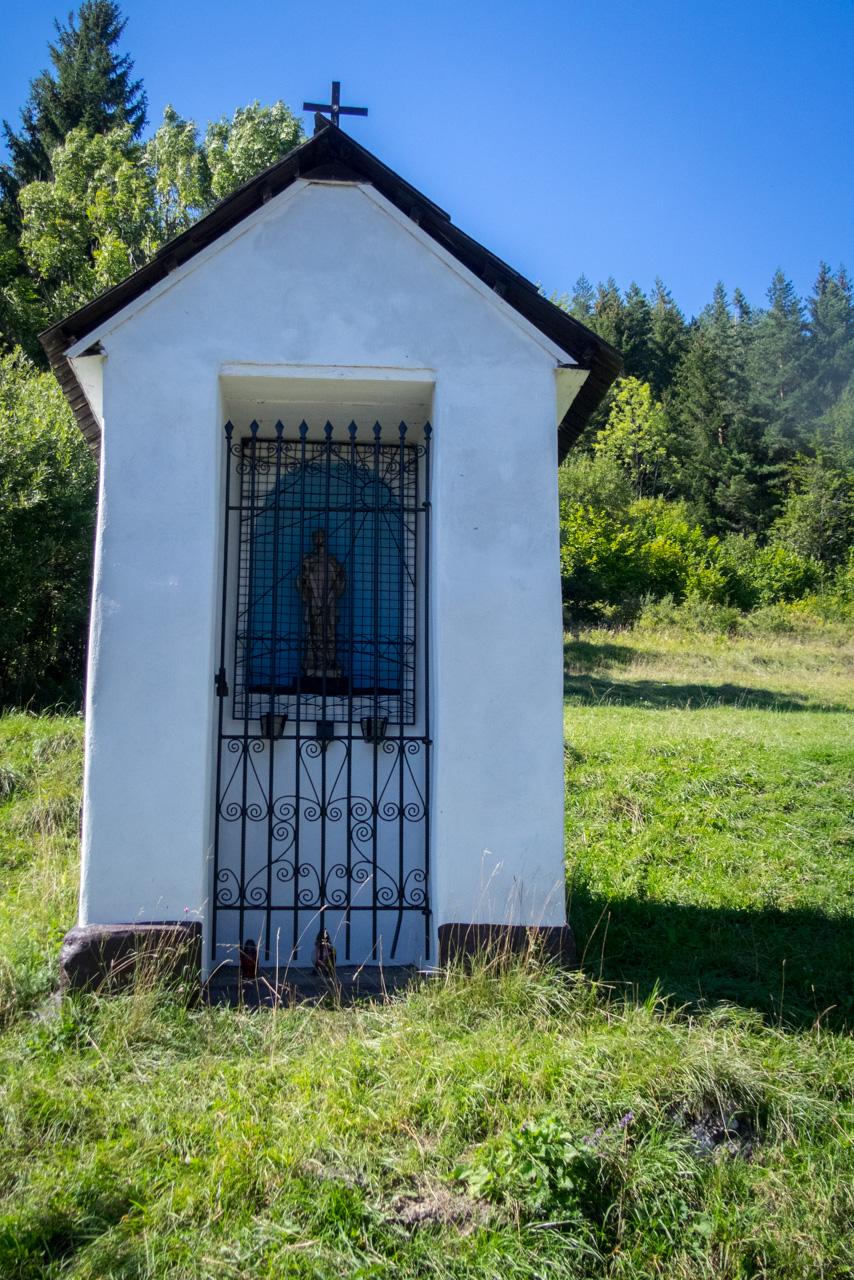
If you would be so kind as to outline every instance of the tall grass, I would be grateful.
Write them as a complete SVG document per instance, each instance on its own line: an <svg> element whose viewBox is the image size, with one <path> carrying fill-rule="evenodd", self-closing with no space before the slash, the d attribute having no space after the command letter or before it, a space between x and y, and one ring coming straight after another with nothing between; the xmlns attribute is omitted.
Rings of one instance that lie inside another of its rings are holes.
<svg viewBox="0 0 854 1280"><path fill-rule="evenodd" d="M75 716L39 716L17 713L0 717L0 1026L17 1012L29 1010L56 988L59 942L76 917L79 853L78 832L82 767L82 720Z"/></svg>

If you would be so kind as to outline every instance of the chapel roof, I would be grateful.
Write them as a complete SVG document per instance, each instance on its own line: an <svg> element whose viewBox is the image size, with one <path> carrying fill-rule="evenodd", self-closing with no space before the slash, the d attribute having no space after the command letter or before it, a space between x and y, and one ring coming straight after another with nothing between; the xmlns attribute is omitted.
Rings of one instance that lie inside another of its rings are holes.
<svg viewBox="0 0 854 1280"><path fill-rule="evenodd" d="M532 283L454 225L446 213L324 116L315 116L315 135L225 197L205 217L168 243L134 273L40 335L40 340L83 434L93 451L100 448L100 427L65 352L297 180L309 178L368 183L552 341L589 374L558 427L560 461L564 458L623 367L617 351L578 321L546 299Z"/></svg>

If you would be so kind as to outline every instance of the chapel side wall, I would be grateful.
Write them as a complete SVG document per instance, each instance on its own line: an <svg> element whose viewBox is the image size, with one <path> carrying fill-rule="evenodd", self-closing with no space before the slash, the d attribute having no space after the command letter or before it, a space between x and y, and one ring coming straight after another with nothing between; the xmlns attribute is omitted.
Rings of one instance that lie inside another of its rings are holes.
<svg viewBox="0 0 854 1280"><path fill-rule="evenodd" d="M81 924L198 918L205 904L204 872L210 823L209 800L216 561L219 521L216 417L219 391L208 359L165 346L150 363L135 359L131 344L113 338L105 368L101 493L88 675L87 784L84 810Z"/></svg>
<svg viewBox="0 0 854 1280"><path fill-rule="evenodd" d="M565 923L562 676L563 671L554 390L537 367L517 368L512 389L495 369L493 379L437 379L433 498L434 755L433 907L435 928L448 923L500 923L558 925Z"/></svg>
<svg viewBox="0 0 854 1280"><path fill-rule="evenodd" d="M107 520L108 506L104 485L105 468L104 455L104 437L102 432L99 453L98 498L93 558L93 567L87 647L87 661L84 714L84 758L81 824L81 863L78 910L78 924L85 925L93 920L90 898L91 870L93 843L93 816L97 808L92 787L92 774L97 755L98 741L95 731L99 705L100 649L102 602L101 576L104 545L104 529Z"/></svg>

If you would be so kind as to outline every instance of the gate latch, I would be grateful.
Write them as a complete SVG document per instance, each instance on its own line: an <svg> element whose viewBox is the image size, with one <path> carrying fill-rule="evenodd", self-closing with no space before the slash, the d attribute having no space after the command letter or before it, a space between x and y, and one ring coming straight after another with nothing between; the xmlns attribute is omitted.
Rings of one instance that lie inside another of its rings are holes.
<svg viewBox="0 0 854 1280"><path fill-rule="evenodd" d="M225 667L220 667L215 679L215 692L217 697L227 697L229 692Z"/></svg>

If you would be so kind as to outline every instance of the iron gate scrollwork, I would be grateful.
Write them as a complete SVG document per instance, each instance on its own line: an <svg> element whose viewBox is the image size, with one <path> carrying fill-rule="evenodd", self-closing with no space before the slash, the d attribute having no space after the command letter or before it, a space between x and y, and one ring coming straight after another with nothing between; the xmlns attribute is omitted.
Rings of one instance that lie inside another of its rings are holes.
<svg viewBox="0 0 854 1280"><path fill-rule="evenodd" d="M322 439L312 439L304 422L297 438L288 438L280 421L269 437L253 422L248 436L239 437L230 422L225 428L227 455L216 754L212 960L252 937L264 963L305 963L319 927L328 927L343 959L367 962L429 957L430 721L428 602L430 426L413 443L403 422L390 441L377 423L369 440L361 439L353 422L342 439L327 422Z"/></svg>

